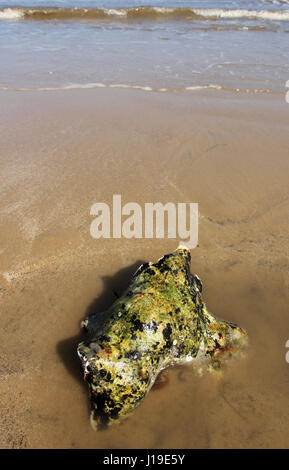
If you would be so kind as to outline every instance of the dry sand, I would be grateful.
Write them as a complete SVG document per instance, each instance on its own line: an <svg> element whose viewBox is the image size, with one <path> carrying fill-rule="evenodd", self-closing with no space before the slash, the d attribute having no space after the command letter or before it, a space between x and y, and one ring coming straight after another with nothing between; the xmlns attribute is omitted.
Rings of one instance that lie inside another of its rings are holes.
<svg viewBox="0 0 289 470"><path fill-rule="evenodd" d="M221 92L165 94L120 90L86 90L44 93L0 93L1 235L0 398L0 446L12 448L211 448L289 447L289 365L285 360L285 341L289 339L288 292L289 254L288 241L289 107L282 96L236 95ZM90 235L90 207L95 202L111 203L113 194L121 194L124 202L199 202L199 246L192 251L192 269L203 281L204 300L211 311L219 317L236 322L248 331L250 344L245 358L231 362L224 374L218 378L212 375L196 376L190 366L168 370L165 386L152 390L144 402L124 424L97 433L90 428L88 395L79 370L76 346L82 336L78 325L87 313L104 309L114 300L114 291L121 292L126 286L133 271L142 261L155 260L176 247L175 240L93 240Z"/></svg>

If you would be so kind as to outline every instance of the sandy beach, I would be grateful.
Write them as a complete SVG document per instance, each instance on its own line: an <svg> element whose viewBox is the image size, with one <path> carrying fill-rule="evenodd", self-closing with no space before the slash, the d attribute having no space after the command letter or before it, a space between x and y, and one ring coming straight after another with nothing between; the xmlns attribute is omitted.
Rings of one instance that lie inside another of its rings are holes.
<svg viewBox="0 0 289 470"><path fill-rule="evenodd" d="M289 447L289 416L288 407L289 365L285 360L285 342L289 339L288 294L289 251L288 246L288 133L289 107L282 94L270 95L220 92L152 93L130 90L101 89L35 93L0 92L1 179L0 342L0 448L250 448ZM192 250L192 272L198 274L203 283L203 297L210 311L219 317L236 322L248 331L249 345L244 358L231 361L222 376L209 375L198 377L189 365L167 370L163 387L156 387L130 418L121 425L96 433L90 428L88 392L80 372L75 346L84 337L79 326L86 314L104 310L123 291L136 268L144 261L155 260L176 248L177 240L137 239L93 239L90 235L90 206L96 202L111 203L113 194L121 194L124 202L199 202L199 246Z"/></svg>

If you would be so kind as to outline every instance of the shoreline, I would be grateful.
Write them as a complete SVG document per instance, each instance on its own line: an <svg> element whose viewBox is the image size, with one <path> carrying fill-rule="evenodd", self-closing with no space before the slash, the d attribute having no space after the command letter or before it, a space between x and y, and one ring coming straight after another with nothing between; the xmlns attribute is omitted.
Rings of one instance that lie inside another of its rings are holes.
<svg viewBox="0 0 289 470"><path fill-rule="evenodd" d="M17 93L40 93L63 92L69 91L92 90L107 89L128 90L151 93L169 94L172 93L183 93L213 90L215 92L246 94L251 94L255 95L259 94L280 95L286 96L286 91L275 90L271 89L261 89L231 88L220 85L198 85L181 88L157 88L149 86L141 85L117 84L93 83L82 84L74 84L56 87L32 88L17 88L0 87L0 92Z"/></svg>

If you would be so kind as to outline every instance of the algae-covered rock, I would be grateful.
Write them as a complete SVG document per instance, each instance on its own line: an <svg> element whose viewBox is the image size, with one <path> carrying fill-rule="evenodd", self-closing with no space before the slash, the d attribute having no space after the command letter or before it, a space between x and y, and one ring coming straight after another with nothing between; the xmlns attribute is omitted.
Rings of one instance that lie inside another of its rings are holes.
<svg viewBox="0 0 289 470"><path fill-rule="evenodd" d="M100 425L112 424L129 415L142 401L154 383L159 372L169 366L192 361L197 364L205 364L210 368L218 368L224 358L241 348L246 341L246 332L232 323L216 319L207 309L202 300L202 284L198 277L190 273L190 251L184 247L180 247L172 253L165 255L155 264L149 263L143 264L134 275L129 287L120 298L115 301L108 311L90 316L81 325L89 331L90 338L78 345L78 354L81 361L84 377L89 385L91 404L91 423L95 429Z"/></svg>

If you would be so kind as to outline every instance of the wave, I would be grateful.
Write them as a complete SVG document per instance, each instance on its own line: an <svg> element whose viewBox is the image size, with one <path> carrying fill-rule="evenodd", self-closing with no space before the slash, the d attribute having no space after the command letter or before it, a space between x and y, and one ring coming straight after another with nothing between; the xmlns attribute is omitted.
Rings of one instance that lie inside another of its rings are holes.
<svg viewBox="0 0 289 470"><path fill-rule="evenodd" d="M204 90L209 90L229 92L240 93L250 93L283 94L284 92L268 89L258 89L232 88L216 84L199 85L189 86L181 88L156 88L149 86L142 85L120 84L90 83L80 84L82 83L77 83L56 87L30 88L16 88L0 87L0 91L11 92L49 92L81 90L87 90L104 88L109 89L124 89L141 91L146 92L169 93L177 93L190 92Z"/></svg>
<svg viewBox="0 0 289 470"><path fill-rule="evenodd" d="M183 20L222 19L258 19L270 21L289 21L289 10L259 10L210 8L212 9L190 8L141 7L113 9L102 8L98 9L84 8L63 8L59 7L27 8L6 8L0 11L0 19L5 20L19 20L23 19L46 20L79 20L83 19L88 20L118 20L151 19Z"/></svg>
<svg viewBox="0 0 289 470"><path fill-rule="evenodd" d="M289 4L289 0L262 0L264 4L265 3L268 3L276 5L287 5Z"/></svg>

